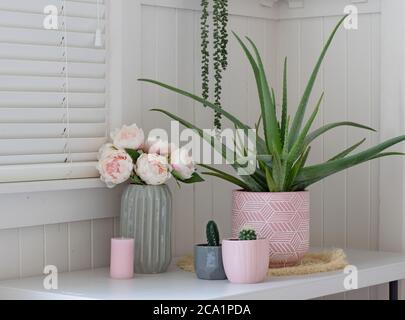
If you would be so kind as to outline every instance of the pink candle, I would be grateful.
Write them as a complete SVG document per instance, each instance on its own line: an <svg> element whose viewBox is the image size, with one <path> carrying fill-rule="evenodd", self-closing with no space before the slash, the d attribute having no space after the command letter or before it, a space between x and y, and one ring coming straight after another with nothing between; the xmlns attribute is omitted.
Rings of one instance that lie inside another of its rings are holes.
<svg viewBox="0 0 405 320"><path fill-rule="evenodd" d="M134 270L134 239L124 238L112 238L111 241L111 253L110 270L110 274L111 278L118 279L126 279L133 278Z"/></svg>

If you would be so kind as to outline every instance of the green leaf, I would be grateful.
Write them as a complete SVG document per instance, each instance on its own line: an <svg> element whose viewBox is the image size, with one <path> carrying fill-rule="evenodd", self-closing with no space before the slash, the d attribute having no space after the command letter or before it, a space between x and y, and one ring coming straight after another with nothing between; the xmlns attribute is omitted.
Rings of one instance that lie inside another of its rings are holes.
<svg viewBox="0 0 405 320"><path fill-rule="evenodd" d="M272 166L273 164L272 176L277 187L277 192L282 190L282 186L284 183L285 175L285 171L280 158L276 152L273 156Z"/></svg>
<svg viewBox="0 0 405 320"><path fill-rule="evenodd" d="M345 15L339 22L334 29L332 33L326 43L311 75L303 95L294 118L290 132L289 137L289 142L291 146L294 144L299 134L305 114L306 108L312 91L318 74L322 63L324 59L334 37L337 31L345 19L346 19L347 15Z"/></svg>
<svg viewBox="0 0 405 320"><path fill-rule="evenodd" d="M293 163L305 149L306 148L305 143L305 139L317 115L324 96L323 92L314 110L307 122L304 128L300 134L298 138L292 147L287 159L287 163Z"/></svg>
<svg viewBox="0 0 405 320"><path fill-rule="evenodd" d="M365 162L378 159L381 158L393 156L405 156L405 153L399 152L383 152L371 157L363 162ZM312 184L313 184L323 179L316 178L312 180L308 180L303 183L300 183L294 186L291 190L294 191L301 191L303 190Z"/></svg>
<svg viewBox="0 0 405 320"><path fill-rule="evenodd" d="M307 136L305 140L305 144L307 147L310 143L323 134L335 128L343 126L348 126L369 130L375 132L376 132L376 130L370 127L360 124L353 122L343 121L345 122L338 122L329 124L322 127L314 131Z"/></svg>
<svg viewBox="0 0 405 320"><path fill-rule="evenodd" d="M251 39L247 37L247 39L251 45L255 53L257 61L257 65L259 74L260 85L258 89L262 92L263 100L263 105L262 109L263 121L265 132L265 141L270 152L273 150L279 154L281 153L281 147L280 132L276 115L274 102L272 94L270 90L265 71L261 57L259 52L255 44Z"/></svg>
<svg viewBox="0 0 405 320"><path fill-rule="evenodd" d="M154 84L166 89L172 91L176 93L192 99L200 103L202 107L206 106L210 108L216 112L222 115L233 123L240 128L244 130L246 135L248 130L252 129L231 114L215 104L208 101L198 96L188 92L169 85L155 80L147 79L138 79L138 81ZM261 154L267 151L266 145L263 139L259 138L257 142L257 147Z"/></svg>
<svg viewBox="0 0 405 320"><path fill-rule="evenodd" d="M293 166L291 169L290 173L288 175L284 188L286 190L290 190L291 185L294 181L297 175L300 171L305 165L309 154L311 149L311 147L308 147L305 152L304 152Z"/></svg>
<svg viewBox="0 0 405 320"><path fill-rule="evenodd" d="M251 65L256 81L260 104L261 110L261 114L263 123L263 127L265 139L265 143L269 152L272 152L273 148L273 143L272 139L274 139L272 133L277 128L274 126L277 122L271 121L271 113L274 113L274 106L271 106L272 102L272 99L270 94L268 84L264 82L267 81L263 76L259 66L256 62L252 55L250 51L245 44L237 34L233 32L234 35L241 46ZM258 152L263 154L263 149Z"/></svg>
<svg viewBox="0 0 405 320"><path fill-rule="evenodd" d="M134 174L132 175L131 175L130 179L132 183L142 185L146 184L135 174Z"/></svg>
<svg viewBox="0 0 405 320"><path fill-rule="evenodd" d="M268 186L268 188L270 192L275 192L277 189L277 187L271 174L271 172L266 166L265 169L266 179Z"/></svg>
<svg viewBox="0 0 405 320"><path fill-rule="evenodd" d="M303 191L309 186L323 179L316 179L307 181L296 185L291 188L291 191ZM381 153L377 155L372 157L365 161L364 162L370 161L385 157L392 156L405 156L405 153L397 152L388 152L384 153Z"/></svg>
<svg viewBox="0 0 405 320"><path fill-rule="evenodd" d="M288 156L289 147L288 136L288 131L290 120L290 116L288 116L287 119L286 124L284 130L284 136L283 148L282 159L285 160L286 160Z"/></svg>
<svg viewBox="0 0 405 320"><path fill-rule="evenodd" d="M192 129L201 137L205 140L218 152L222 155L225 160L226 158L226 154L232 154L232 151L225 145L221 143L215 143L214 137L208 137L202 130L191 123L167 111L160 109L151 109L151 111L161 112L162 113L177 121L187 128ZM246 175L242 175L243 179L248 186L249 184L249 191L263 191L262 186L258 183L249 175L244 174ZM239 170L243 172L244 169L236 162L232 166L235 170Z"/></svg>
<svg viewBox="0 0 405 320"><path fill-rule="evenodd" d="M300 188L308 186L331 175L341 171L357 165L379 157L381 152L388 148L401 142L405 140L405 135L404 135L386 141L380 144L357 154L347 157L322 164L312 166L302 169L298 175L296 180L294 184L299 186Z"/></svg>
<svg viewBox="0 0 405 320"><path fill-rule="evenodd" d="M405 153L397 152L388 152L384 153L381 153L375 156L370 158L370 160L373 160L389 156L405 156Z"/></svg>
<svg viewBox="0 0 405 320"><path fill-rule="evenodd" d="M176 184L179 189L181 189L181 185L179 181L176 177L174 177L175 179Z"/></svg>
<svg viewBox="0 0 405 320"><path fill-rule="evenodd" d="M255 128L257 137L258 137L258 133L260 128L260 126L262 119L262 115L260 114L259 118L256 124L255 123Z"/></svg>
<svg viewBox="0 0 405 320"><path fill-rule="evenodd" d="M273 101L274 113L276 117L277 126L278 130L279 134L280 132L281 150L282 148L282 143L283 141L281 139L281 127L280 123L277 119L278 119L277 116L276 102L276 98L274 88L271 88L272 100Z"/></svg>
<svg viewBox="0 0 405 320"><path fill-rule="evenodd" d="M264 173L257 168L255 172L252 176L250 177L256 181L256 183L260 185L262 189L262 191L267 191L267 186L266 179Z"/></svg>
<svg viewBox="0 0 405 320"><path fill-rule="evenodd" d="M339 159L343 158L349 154L356 149L366 141L366 138L364 138L364 139L352 146L346 149L337 155L332 158L327 162L330 162Z"/></svg>
<svg viewBox="0 0 405 320"><path fill-rule="evenodd" d="M238 128L235 124L235 127L236 139L234 139L235 153L236 151L238 152L244 156L247 156L248 154L248 153L247 149L243 146L242 147L243 142L243 138L240 135L239 130L238 132Z"/></svg>
<svg viewBox="0 0 405 320"><path fill-rule="evenodd" d="M136 150L132 149L125 149L125 150L131 158L132 159L134 164L136 163L138 158L139 158L141 154Z"/></svg>
<svg viewBox="0 0 405 320"><path fill-rule="evenodd" d="M237 178L218 169L203 164L199 164L199 166L212 171L213 172L202 172L202 174L213 176L220 178L238 186L245 190L250 190L249 186L244 182L241 180Z"/></svg>
<svg viewBox="0 0 405 320"><path fill-rule="evenodd" d="M144 79L140 78L142 79L138 79L138 81L145 82L157 85L161 87L169 90L184 96L192 99L200 103L209 107L215 111L222 114L225 117L233 123L239 127L245 129L252 129L243 123L238 119L231 114L226 111L215 104L208 101L198 96L183 90L161 82L154 80L148 79Z"/></svg>
<svg viewBox="0 0 405 320"><path fill-rule="evenodd" d="M205 181L198 173L194 172L191 178L187 179L183 179L176 171L172 171L172 174L175 179L181 182L186 184L190 184L197 183Z"/></svg>
<svg viewBox="0 0 405 320"><path fill-rule="evenodd" d="M265 172L264 168L266 167L270 170L272 170L272 157L268 155L265 155L266 159L260 159L255 156L255 160L257 160L259 167L261 171Z"/></svg>
<svg viewBox="0 0 405 320"><path fill-rule="evenodd" d="M287 124L288 112L288 98L287 77L287 58L286 56L284 62L283 83L283 91L282 108L281 127L280 132L281 130L281 140L283 143L283 148L286 140L285 136L288 129L288 127L286 131Z"/></svg>

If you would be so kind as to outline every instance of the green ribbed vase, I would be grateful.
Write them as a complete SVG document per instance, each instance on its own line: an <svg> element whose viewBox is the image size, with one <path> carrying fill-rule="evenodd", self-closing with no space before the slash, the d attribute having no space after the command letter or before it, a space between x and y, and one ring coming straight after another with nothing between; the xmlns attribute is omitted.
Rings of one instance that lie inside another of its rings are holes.
<svg viewBox="0 0 405 320"><path fill-rule="evenodd" d="M172 258L171 247L172 202L172 196L169 188L165 185L158 186L142 185L129 185L125 190L122 196L121 205L120 228L121 236L135 239L134 259L134 265L135 273L146 274L153 274L165 272L170 264Z"/></svg>

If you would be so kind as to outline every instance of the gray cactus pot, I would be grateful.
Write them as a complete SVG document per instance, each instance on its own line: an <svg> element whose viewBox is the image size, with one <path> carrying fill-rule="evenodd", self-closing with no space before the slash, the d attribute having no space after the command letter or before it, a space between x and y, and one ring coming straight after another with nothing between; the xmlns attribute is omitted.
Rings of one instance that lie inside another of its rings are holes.
<svg viewBox="0 0 405 320"><path fill-rule="evenodd" d="M222 256L222 247L220 246L212 247L204 244L194 245L194 265L196 274L199 279L208 280L223 280L227 279L224 269L223 265Z"/></svg>

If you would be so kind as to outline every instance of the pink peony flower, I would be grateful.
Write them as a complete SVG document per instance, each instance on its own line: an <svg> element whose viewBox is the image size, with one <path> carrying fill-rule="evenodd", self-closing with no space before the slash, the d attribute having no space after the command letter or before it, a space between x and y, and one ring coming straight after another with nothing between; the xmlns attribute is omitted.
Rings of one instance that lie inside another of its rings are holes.
<svg viewBox="0 0 405 320"><path fill-rule="evenodd" d="M142 154L138 159L136 165L136 173L146 184L151 185L159 185L163 184L171 178L170 167L167 157L156 154Z"/></svg>
<svg viewBox="0 0 405 320"><path fill-rule="evenodd" d="M132 124L134 125L128 126L124 125L121 129L117 129L111 133L111 137L113 141L114 146L119 149L132 149L139 150L143 145L145 138L143 130L140 128L138 128L136 124Z"/></svg>
<svg viewBox="0 0 405 320"><path fill-rule="evenodd" d="M101 180L105 182L108 188L112 188L119 184L124 182L129 179L133 171L134 166L131 158L125 151L121 150L116 150L113 152L109 153L104 157L100 159L98 165L97 169L99 170L101 176Z"/></svg>
<svg viewBox="0 0 405 320"><path fill-rule="evenodd" d="M170 162L173 169L182 179L190 179L196 170L195 164L191 155L190 154L188 149L183 148L175 150L176 151L172 152Z"/></svg>
<svg viewBox="0 0 405 320"><path fill-rule="evenodd" d="M146 142L144 146L143 150L145 153L162 155L163 156L167 156L172 152L177 149L176 145L173 143L169 143L169 142L154 138L149 138Z"/></svg>

